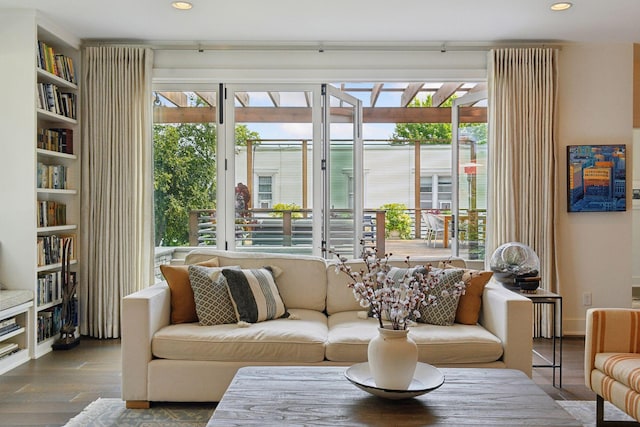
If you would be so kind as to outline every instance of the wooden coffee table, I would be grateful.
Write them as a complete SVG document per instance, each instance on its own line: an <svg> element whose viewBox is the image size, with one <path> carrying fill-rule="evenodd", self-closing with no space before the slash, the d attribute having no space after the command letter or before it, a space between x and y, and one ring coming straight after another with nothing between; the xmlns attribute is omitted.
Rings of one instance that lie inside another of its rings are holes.
<svg viewBox="0 0 640 427"><path fill-rule="evenodd" d="M345 367L246 367L239 370L206 427L223 426L284 426L288 425L329 426L496 426L582 426L524 374L517 370L460 368L441 369L446 381L440 388L418 397L404 400L389 400L373 396L350 383L344 376Z"/></svg>

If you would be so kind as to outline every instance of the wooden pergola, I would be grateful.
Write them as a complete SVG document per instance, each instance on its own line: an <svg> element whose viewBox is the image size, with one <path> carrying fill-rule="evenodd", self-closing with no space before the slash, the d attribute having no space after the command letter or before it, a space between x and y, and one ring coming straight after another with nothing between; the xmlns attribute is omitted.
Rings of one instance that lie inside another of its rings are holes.
<svg viewBox="0 0 640 427"><path fill-rule="evenodd" d="M454 95L458 97L487 89L486 82L474 83L453 82L437 83L415 82L401 85L378 83L366 85L356 84L341 84L339 89L350 94L368 92L368 106L363 107L363 123L451 123L451 108L442 106ZM216 121L216 113L217 97L215 92L196 91L191 93L162 91L154 93L154 123L210 123ZM266 92L272 106L252 106L250 92L235 92L236 103L235 118L236 123L310 123L312 119L311 92L305 92L303 106L284 106L279 92ZM459 108L459 123L487 123L487 106L468 106ZM335 121L351 122L352 118L351 108L333 105L331 111ZM416 174L415 180L416 232L420 238L420 175ZM380 96L386 92L400 92L399 106L379 106ZM412 102L419 96L431 95L432 107L411 107ZM306 158L302 163L303 209L307 209ZM415 170L420 170L420 142L416 141L414 145ZM247 149L247 170L253 169L252 149ZM246 180L249 188L253 194L253 180L250 173ZM189 94L199 97L199 104L194 106ZM308 141L301 141L305 156ZM247 141L250 147L253 141Z"/></svg>
<svg viewBox="0 0 640 427"><path fill-rule="evenodd" d="M451 123L451 108L441 106L454 95L458 96L487 89L485 83L473 83L449 82L436 84L421 82L401 85L378 83L367 86L341 84L340 89L346 93L368 92L369 103L363 109L363 123ZM215 92L192 92L200 98L202 106L194 106L190 104L188 94L184 92L174 92L162 91L155 93L156 105L154 109L154 123L202 123L215 121L216 107L217 102ZM310 93L305 93L306 106L284 106L279 92L267 92L273 106L252 106L250 94L245 92L235 92L236 104L235 120L239 123L309 123L311 119L311 100ZM486 107L482 106L460 107L460 123L485 123L487 119ZM380 97L384 92L401 92L399 106L378 106ZM431 95L432 107L408 108L419 94ZM345 117L345 122L351 116L345 107L332 107L332 112L338 117Z"/></svg>

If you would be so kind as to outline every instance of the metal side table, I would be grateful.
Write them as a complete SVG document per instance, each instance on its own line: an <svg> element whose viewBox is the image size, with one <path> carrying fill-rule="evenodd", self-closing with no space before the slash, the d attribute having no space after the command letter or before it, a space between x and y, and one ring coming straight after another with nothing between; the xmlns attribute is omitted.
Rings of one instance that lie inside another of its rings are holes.
<svg viewBox="0 0 640 427"><path fill-rule="evenodd" d="M534 335L541 334L544 314L542 310L536 313L536 306L542 307L547 306L552 306L552 323L553 327L552 346L552 356L550 359L544 356L534 349L533 353L547 363L545 364L533 364L533 368L549 368L553 369L553 386L556 387L556 369L558 372L558 387L562 388L562 348L563 332L562 323L563 319L562 314L562 296L558 294L539 288L533 293L520 292L522 295L530 299L534 307Z"/></svg>

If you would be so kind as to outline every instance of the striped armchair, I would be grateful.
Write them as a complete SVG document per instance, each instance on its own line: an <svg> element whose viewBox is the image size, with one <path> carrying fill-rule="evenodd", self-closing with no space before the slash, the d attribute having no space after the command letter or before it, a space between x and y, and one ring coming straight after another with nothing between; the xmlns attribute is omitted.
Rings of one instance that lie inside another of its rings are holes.
<svg viewBox="0 0 640 427"><path fill-rule="evenodd" d="M613 308L596 308L587 310L585 345L585 385L597 394L596 416L598 426L613 425L604 420L604 400L609 401L640 422L640 310ZM628 422L633 425L640 425L639 423ZM618 421L615 425L622 425Z"/></svg>

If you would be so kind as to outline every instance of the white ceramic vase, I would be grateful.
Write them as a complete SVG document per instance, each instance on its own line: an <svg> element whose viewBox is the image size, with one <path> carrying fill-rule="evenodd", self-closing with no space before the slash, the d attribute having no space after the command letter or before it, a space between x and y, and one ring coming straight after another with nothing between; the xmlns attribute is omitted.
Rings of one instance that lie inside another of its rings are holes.
<svg viewBox="0 0 640 427"><path fill-rule="evenodd" d="M407 390L414 376L418 358L417 346L411 337L408 336L408 330L396 330L384 328L378 328L379 334L371 340L368 346L368 358L369 368L374 380L376 387L388 390Z"/></svg>

